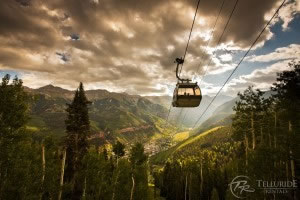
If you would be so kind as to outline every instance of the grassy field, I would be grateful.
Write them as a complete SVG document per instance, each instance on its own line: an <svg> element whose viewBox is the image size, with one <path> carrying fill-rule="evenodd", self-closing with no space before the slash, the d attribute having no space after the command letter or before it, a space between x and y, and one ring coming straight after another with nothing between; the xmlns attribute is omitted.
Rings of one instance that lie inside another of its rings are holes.
<svg viewBox="0 0 300 200"><path fill-rule="evenodd" d="M163 163L164 163L175 154L185 149L186 149L187 146L192 145L197 145L207 144L205 143L213 144L223 139L228 137L227 133L229 128L227 127L222 126L218 126L203 132L195 136L190 137L184 140L183 138L188 136L186 135L190 133L188 132L181 132L175 135L175 137L179 140L183 139L181 142L180 142L176 145L164 151L160 152L152 157L151 156L151 161L153 164L157 164L159 165Z"/></svg>
<svg viewBox="0 0 300 200"><path fill-rule="evenodd" d="M214 128L213 128L206 131L194 137L188 139L181 144L179 145L177 149L179 149L198 140L203 137L208 135L209 134L218 130L219 129L225 127L223 126L219 126Z"/></svg>
<svg viewBox="0 0 300 200"><path fill-rule="evenodd" d="M189 131L183 131L185 132L180 132L174 135L173 140L175 142L180 142L186 140L189 136Z"/></svg>

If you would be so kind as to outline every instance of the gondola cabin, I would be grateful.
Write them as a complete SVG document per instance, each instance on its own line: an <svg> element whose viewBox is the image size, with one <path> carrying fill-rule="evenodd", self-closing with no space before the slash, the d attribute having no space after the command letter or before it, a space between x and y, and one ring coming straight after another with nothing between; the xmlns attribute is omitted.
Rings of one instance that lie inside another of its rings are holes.
<svg viewBox="0 0 300 200"><path fill-rule="evenodd" d="M202 99L202 96L201 91L197 83L189 83L191 82L181 83L180 82L176 84L176 87L174 91L173 97L173 101L172 103L173 107L197 107L199 106Z"/></svg>

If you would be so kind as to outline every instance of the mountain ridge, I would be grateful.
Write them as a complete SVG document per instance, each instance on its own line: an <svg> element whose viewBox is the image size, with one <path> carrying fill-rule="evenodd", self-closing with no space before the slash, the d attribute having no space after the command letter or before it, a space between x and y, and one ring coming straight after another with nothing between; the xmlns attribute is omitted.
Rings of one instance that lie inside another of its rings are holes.
<svg viewBox="0 0 300 200"><path fill-rule="evenodd" d="M119 137L124 139L124 141L133 139L133 135L142 140L149 138L156 133L160 133L160 129L167 114L167 109L160 105L152 102L146 98L138 95L130 95L126 93L120 93L110 92L106 90L99 89L97 90L86 90L86 97L92 102L89 111L92 135L99 135L93 138L108 138L110 139ZM31 119L29 123L30 130L35 130L43 135L54 134L59 137L64 136L65 132L64 122L66 118L66 112L67 104L71 102L74 96L75 91L65 89L51 85L47 85L36 89L25 87L23 89L34 97L30 104L31 111L30 115Z"/></svg>
<svg viewBox="0 0 300 200"><path fill-rule="evenodd" d="M169 126L186 128L192 126L202 113L213 97L204 95L200 106L196 108L172 108L168 119L168 123L165 121L167 117L168 111L172 97L167 95L161 96L147 96L133 95L125 93L121 93L111 92L104 89L85 90L87 98L92 102L90 109L90 114L91 126L93 134L97 134L102 136L115 137L124 137L126 141L127 131L129 138L133 139L133 134L137 136L150 137L156 133L161 134L163 130L160 128L167 124ZM37 127L37 130L46 130L50 132L59 132L62 136L64 133L64 120L66 116L66 106L73 98L75 90L70 90L49 84L36 89L24 87L26 91L37 97L36 100L32 105L32 118L30 126ZM214 115L218 115L217 111L229 102L235 100L230 97L222 94L211 106L207 113L200 122L204 122ZM227 117L227 115L220 115L213 123ZM147 126L147 129L141 128ZM137 135L135 133L143 132ZM230 110L232 108L226 108Z"/></svg>

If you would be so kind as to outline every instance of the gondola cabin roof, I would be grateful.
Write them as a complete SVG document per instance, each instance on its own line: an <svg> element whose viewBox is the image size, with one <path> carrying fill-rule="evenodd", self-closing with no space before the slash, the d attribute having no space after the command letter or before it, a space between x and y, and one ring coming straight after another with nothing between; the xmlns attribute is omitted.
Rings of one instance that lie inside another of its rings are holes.
<svg viewBox="0 0 300 200"><path fill-rule="evenodd" d="M184 83L182 83L178 82L176 86L178 86L180 88L191 88L198 87L197 83L188 82Z"/></svg>

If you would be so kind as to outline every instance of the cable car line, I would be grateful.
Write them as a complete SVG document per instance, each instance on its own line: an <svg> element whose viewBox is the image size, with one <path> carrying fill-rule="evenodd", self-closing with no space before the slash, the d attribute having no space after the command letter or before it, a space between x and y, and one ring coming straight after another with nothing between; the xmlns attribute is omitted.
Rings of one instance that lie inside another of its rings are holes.
<svg viewBox="0 0 300 200"><path fill-rule="evenodd" d="M182 120L182 123L184 123L188 110L187 109Z"/></svg>
<svg viewBox="0 0 300 200"><path fill-rule="evenodd" d="M199 5L201 1L202 0L198 0L194 16L192 24L189 35L187 43L184 54L183 59L184 62L188 48L190 40L194 25L195 20L197 15L197 10L198 12ZM183 62L180 70L179 75L180 76L183 66Z"/></svg>
<svg viewBox="0 0 300 200"><path fill-rule="evenodd" d="M207 42L205 48L206 50L208 46L210 43L210 42L214 35L215 28L219 19L220 15L225 3L225 0L222 1L222 2L216 18L214 24L212 28L211 35L211 36ZM197 69L196 74L198 74L200 68L200 64ZM185 119L187 112L187 110L184 115L183 120ZM204 56L203 55L202 53L201 60L202 60ZM203 77L202 75L199 86L201 83L201 81ZM184 109L182 108L181 108L182 110ZM180 114L181 116L181 111ZM205 73L206 75L206 72Z"/></svg>
<svg viewBox="0 0 300 200"><path fill-rule="evenodd" d="M180 120L183 109L183 107L180 111L180 112L177 118L176 123L178 122L178 123L182 120Z"/></svg>
<svg viewBox="0 0 300 200"><path fill-rule="evenodd" d="M177 63L176 72L176 76L178 80L173 96L173 101L172 103L173 107L197 107L201 104L202 96L200 88L196 82L192 83L190 79L184 79L180 78L180 74L181 70L178 75L178 69L181 64L181 69L184 63L184 59L180 58L176 58L175 62ZM220 43L231 19L239 1L240 0L236 0L235 4L232 10L225 26L220 37L216 46L218 46ZM209 66L211 62L211 58L209 64ZM194 22L191 26L193 27ZM195 15L194 20L196 16L196 12ZM197 6L199 5L198 3ZM188 42L189 44L189 39Z"/></svg>
<svg viewBox="0 0 300 200"><path fill-rule="evenodd" d="M202 96L200 88L197 83L197 82L193 83L190 79L184 79L180 78L180 71L178 75L178 69L180 64L181 66L181 70L184 63L184 59L180 58L176 58L175 62L177 63L176 72L176 76L178 80L173 96L173 101L172 103L173 107L197 107L201 104ZM226 30L235 10L239 1L240 0L236 0L233 8L228 19L220 37L216 46L218 46L220 43ZM209 66L211 62L211 58L209 64ZM193 27L194 22L191 26ZM195 15L194 20L196 16L196 12ZM204 78L202 77L201 81ZM188 42L189 44L189 39Z"/></svg>
<svg viewBox="0 0 300 200"><path fill-rule="evenodd" d="M177 58L175 59L175 63L177 63L176 70L176 77L178 81L174 90L173 97L172 106L175 107L195 107L199 106L202 99L201 91L199 86L195 83L191 82L191 80L189 79L184 79L180 78L180 75L183 67L184 61L187 51L195 21L200 2L202 0L198 0L198 1L193 21L188 39L186 47L183 58ZM180 67L181 64L181 69Z"/></svg>
<svg viewBox="0 0 300 200"><path fill-rule="evenodd" d="M168 112L165 125L163 132L165 131L169 118L170 113L172 106L172 104L170 104L168 111ZM168 2L170 5L170 1L172 0L169 0ZM169 12L169 6L168 8L168 14Z"/></svg>
<svg viewBox="0 0 300 200"><path fill-rule="evenodd" d="M169 117L172 106L172 104L170 104L167 116L166 123L163 133L165 130L166 126L168 122Z"/></svg>
<svg viewBox="0 0 300 200"><path fill-rule="evenodd" d="M248 54L256 43L265 30L270 24L271 22L278 13L279 11L283 6L286 0L283 0L282 4L279 6L274 14L270 19L256 38L252 44L242 58L233 70L222 86L211 101L204 111L198 119L194 125L193 128L194 129L195 127L206 112L210 106L216 98L227 83L234 73L238 68Z"/></svg>
<svg viewBox="0 0 300 200"><path fill-rule="evenodd" d="M220 36L216 46L219 46L220 43L226 30L231 19L238 3L239 1L240 0L236 0L235 4L231 12L229 17L223 30L221 36ZM201 84L203 80L205 75L206 75L208 68L210 65L212 60L210 57L209 62L205 70L205 71L200 80L200 83L198 84Z"/></svg>
<svg viewBox="0 0 300 200"><path fill-rule="evenodd" d="M202 99L202 96L200 88L197 84L198 83L192 83L190 79L184 79L180 78L181 71L183 67L184 61L186 55L190 40L195 21L200 2L202 0L198 0L198 1L190 32L187 43L183 59L181 58L176 58L175 62L177 63L176 72L176 76L178 80L178 82L174 91L173 99L172 103L173 107L197 107L199 106ZM238 0L236 0L236 2L228 20L223 31L218 43L219 44L232 16L238 2ZM219 18L222 9L224 5L225 0L223 0L220 10L216 19ZM171 108L170 106L167 118L167 123L169 118ZM180 71L178 74L178 70L180 65L181 65ZM213 28L215 28L217 21L217 20L216 21Z"/></svg>
<svg viewBox="0 0 300 200"><path fill-rule="evenodd" d="M198 9L199 7L199 3L200 5L201 0L198 0L194 16L192 24L189 35L187 43L184 54L183 59L184 62L184 58L185 59L189 44L190 40L194 25L197 14ZM168 122L170 113L172 105L172 102L171 105L170 105L166 121L167 124ZM176 72L176 76L179 77L177 76L178 72L178 67L177 65ZM180 74L183 66L183 61L182 63L182 67L181 65Z"/></svg>
<svg viewBox="0 0 300 200"><path fill-rule="evenodd" d="M205 49L207 49L208 45L209 47L210 42L214 35L215 28L219 19L219 17L224 6L225 0L223 0L217 16L212 29L211 34L212 34L207 43ZM196 74L199 72L200 66L200 64L197 69ZM201 58L203 59L203 53Z"/></svg>

